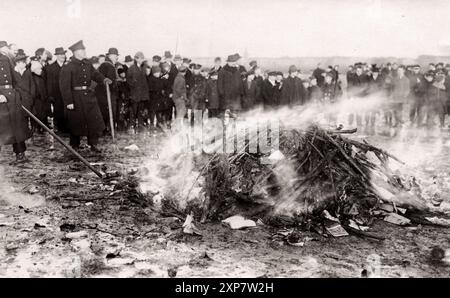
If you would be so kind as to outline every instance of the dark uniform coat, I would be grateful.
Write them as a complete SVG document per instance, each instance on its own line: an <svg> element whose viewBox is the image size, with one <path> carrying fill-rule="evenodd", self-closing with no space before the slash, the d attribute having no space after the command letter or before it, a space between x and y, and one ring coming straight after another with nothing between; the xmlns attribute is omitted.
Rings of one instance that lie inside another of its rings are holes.
<svg viewBox="0 0 450 298"><path fill-rule="evenodd" d="M280 101L281 93L280 85L276 83L272 84L269 80L265 80L262 87L262 95L264 107L266 109L270 109L278 107L280 105Z"/></svg>
<svg viewBox="0 0 450 298"><path fill-rule="evenodd" d="M107 56L104 63L99 66L98 71L106 77L110 79L113 83L109 85L110 90L111 102L113 114L113 119L117 120L118 115L117 114L118 82L118 76L116 68ZM107 97L106 85L103 83L98 83L95 88L95 92L103 118L105 123L109 123L109 109Z"/></svg>
<svg viewBox="0 0 450 298"><path fill-rule="evenodd" d="M313 75L316 79L317 80L317 84L320 88L324 83L324 78L323 73L326 71L321 68L316 68L313 72L312 76Z"/></svg>
<svg viewBox="0 0 450 298"><path fill-rule="evenodd" d="M23 73L23 74L18 73L20 72L15 71L16 85L16 91L18 91L22 99L22 101L26 101L32 103L33 101L33 94L35 94L35 86L32 73L31 73L30 69L27 68ZM31 106L29 110L32 111L32 106Z"/></svg>
<svg viewBox="0 0 450 298"><path fill-rule="evenodd" d="M0 53L0 95L4 95L7 99L7 103L0 103L0 145L11 144L22 142L31 137L31 130L29 129L27 117L21 107L22 103L26 108L31 108L32 104L30 98L25 98L22 100L20 93L14 88L17 88L17 81L16 74L11 63L10 59L6 56Z"/></svg>
<svg viewBox="0 0 450 298"><path fill-rule="evenodd" d="M194 83L194 76L191 70L189 68L186 70L185 77L186 87L188 94L188 96L190 96L192 87L193 87Z"/></svg>
<svg viewBox="0 0 450 298"><path fill-rule="evenodd" d="M78 136L90 136L95 137L101 136L105 128L105 124L96 98L92 89L82 90L74 90L75 87L90 86L92 80L98 84L102 84L105 78L101 73L94 69L94 68L88 59L80 60L73 58L68 64L62 67L60 75L60 88L65 106L72 104L74 105L74 110L68 110L67 113L68 126L71 134Z"/></svg>
<svg viewBox="0 0 450 298"><path fill-rule="evenodd" d="M209 79L208 78L207 84L207 88L206 97L208 101L208 109L219 109L220 107L220 103L218 91L217 86L217 80Z"/></svg>
<svg viewBox="0 0 450 298"><path fill-rule="evenodd" d="M143 66L138 66L135 62L127 71L126 79L130 90L130 98L132 102L136 102L147 101L149 100L149 93L147 80L145 70Z"/></svg>
<svg viewBox="0 0 450 298"><path fill-rule="evenodd" d="M33 112L35 116L45 123L47 122L47 116L51 116L51 107L50 102L48 99L47 91L46 87L46 83L43 77L34 73L33 72L32 76L34 84L34 89L32 93L34 106L33 107Z"/></svg>
<svg viewBox="0 0 450 298"><path fill-rule="evenodd" d="M66 116L66 112L61 93L59 86L59 79L62 66L60 66L58 62L54 62L46 67L46 77L47 91L49 98L49 100L53 105L54 110L53 111L55 122L56 127L62 132L67 132L66 122L65 120Z"/></svg>
<svg viewBox="0 0 450 298"><path fill-rule="evenodd" d="M245 99L243 103L243 109L248 111L255 107L255 105L261 104L261 92L263 79L260 77L256 77L251 81L244 82L245 85L246 83L246 94Z"/></svg>
<svg viewBox="0 0 450 298"><path fill-rule="evenodd" d="M223 109L240 110L242 105L241 100L245 94L243 81L238 67L232 67L227 64L219 71L218 76L218 90L220 98L220 108Z"/></svg>
<svg viewBox="0 0 450 298"><path fill-rule="evenodd" d="M303 85L300 79L291 77L287 77L289 78L284 79L281 94L280 104L283 105L291 107L297 105L303 104L304 100L304 94L303 89L304 91Z"/></svg>
<svg viewBox="0 0 450 298"><path fill-rule="evenodd" d="M173 86L173 84L178 73L178 70L175 64L172 63L170 64L171 66L170 70L168 74L169 74L168 81L169 79L169 86Z"/></svg>
<svg viewBox="0 0 450 298"><path fill-rule="evenodd" d="M206 78L199 74L200 75L194 75L193 78L193 85L191 86L190 99L190 105L192 109L200 110L204 110L206 107L206 97L207 85Z"/></svg>
<svg viewBox="0 0 450 298"><path fill-rule="evenodd" d="M171 107L171 103L169 100L167 92L169 89L169 83L168 79L165 79L161 77L156 77L151 74L147 77L149 92L149 96L150 100L149 105L149 109L153 111L163 111Z"/></svg>

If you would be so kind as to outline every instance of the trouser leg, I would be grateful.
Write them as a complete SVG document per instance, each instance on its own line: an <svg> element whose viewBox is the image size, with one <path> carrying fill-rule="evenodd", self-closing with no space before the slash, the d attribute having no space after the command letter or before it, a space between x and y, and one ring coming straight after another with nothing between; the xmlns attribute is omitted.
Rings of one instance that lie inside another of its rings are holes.
<svg viewBox="0 0 450 298"><path fill-rule="evenodd" d="M17 142L19 143L14 143L13 146L13 152L16 154L24 153L26 150L26 146L25 142Z"/></svg>
<svg viewBox="0 0 450 298"><path fill-rule="evenodd" d="M70 136L70 146L74 148L78 148L79 147L81 142L81 138L78 136L76 136L72 134Z"/></svg>
<svg viewBox="0 0 450 298"><path fill-rule="evenodd" d="M99 141L99 137L97 136L89 136L87 137L88 145L93 146L97 146Z"/></svg>

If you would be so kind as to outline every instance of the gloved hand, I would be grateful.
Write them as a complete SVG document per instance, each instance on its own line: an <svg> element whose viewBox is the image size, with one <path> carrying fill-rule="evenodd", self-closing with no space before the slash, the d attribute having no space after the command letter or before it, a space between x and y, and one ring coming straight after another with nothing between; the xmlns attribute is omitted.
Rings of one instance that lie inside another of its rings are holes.
<svg viewBox="0 0 450 298"><path fill-rule="evenodd" d="M7 99L4 95L0 95L0 103L7 103Z"/></svg>
<svg viewBox="0 0 450 298"><path fill-rule="evenodd" d="M108 79L110 78L105 78L104 80L104 84L112 84L112 80Z"/></svg>
<svg viewBox="0 0 450 298"><path fill-rule="evenodd" d="M67 109L70 110L74 110L74 104L69 104L68 106L67 104Z"/></svg>

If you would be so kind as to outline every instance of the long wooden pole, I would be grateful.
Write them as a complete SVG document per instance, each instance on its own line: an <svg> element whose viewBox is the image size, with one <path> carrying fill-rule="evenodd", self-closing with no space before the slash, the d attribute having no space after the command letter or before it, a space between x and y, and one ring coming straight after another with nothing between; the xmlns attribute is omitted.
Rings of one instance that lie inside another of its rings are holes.
<svg viewBox="0 0 450 298"><path fill-rule="evenodd" d="M111 134L113 141L115 140L114 122L113 117L113 112L112 108L111 95L110 91L109 84L105 84L106 88L108 105L109 115L110 124Z"/></svg>
<svg viewBox="0 0 450 298"><path fill-rule="evenodd" d="M98 177L103 178L103 176L101 172L100 172L96 169L84 158L70 146L67 144L57 135L51 130L43 123L32 113L22 105L22 109L35 121L43 128L49 133L62 145L67 149L73 154L91 170L95 173Z"/></svg>

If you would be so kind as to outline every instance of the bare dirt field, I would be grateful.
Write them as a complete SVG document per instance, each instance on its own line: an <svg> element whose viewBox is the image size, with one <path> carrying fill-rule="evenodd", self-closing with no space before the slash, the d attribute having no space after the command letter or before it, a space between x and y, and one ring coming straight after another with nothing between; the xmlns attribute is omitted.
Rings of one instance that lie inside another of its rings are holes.
<svg viewBox="0 0 450 298"><path fill-rule="evenodd" d="M274 236L280 229L263 225L244 230L233 230L218 222L196 223L203 236L187 235L182 232L183 218L159 214L150 207L140 204L139 194L135 193L129 184L122 185L113 178L103 182L78 161L72 159L58 143L52 151L46 137L36 136L28 141L30 162L19 166L7 164L14 158L10 147L3 147L0 154L1 173L0 192L0 277L270 277L359 277L363 275L389 277L450 277L450 266L431 261L432 247L450 248L450 229L446 227L413 224L407 227L400 227L377 219L369 229L386 238L382 241L353 235L337 238L327 237L311 232L301 232L304 247L291 246L279 241L274 241ZM130 136L122 133L114 146L108 137L102 141L103 155L91 155L87 149L80 152L91 162L102 171L126 173L129 177L140 176L136 171L149 156L155 156L155 138L151 136ZM419 169L426 168L426 174L450 177L450 147L445 146L446 139L440 139L443 143L442 152L431 156L432 161L427 160L414 166ZM383 145L387 136L368 137L373 144ZM424 152L435 143L423 139L419 143ZM136 144L141 150L134 153L123 149L130 144ZM444 206L449 206L448 189L443 189Z"/></svg>

